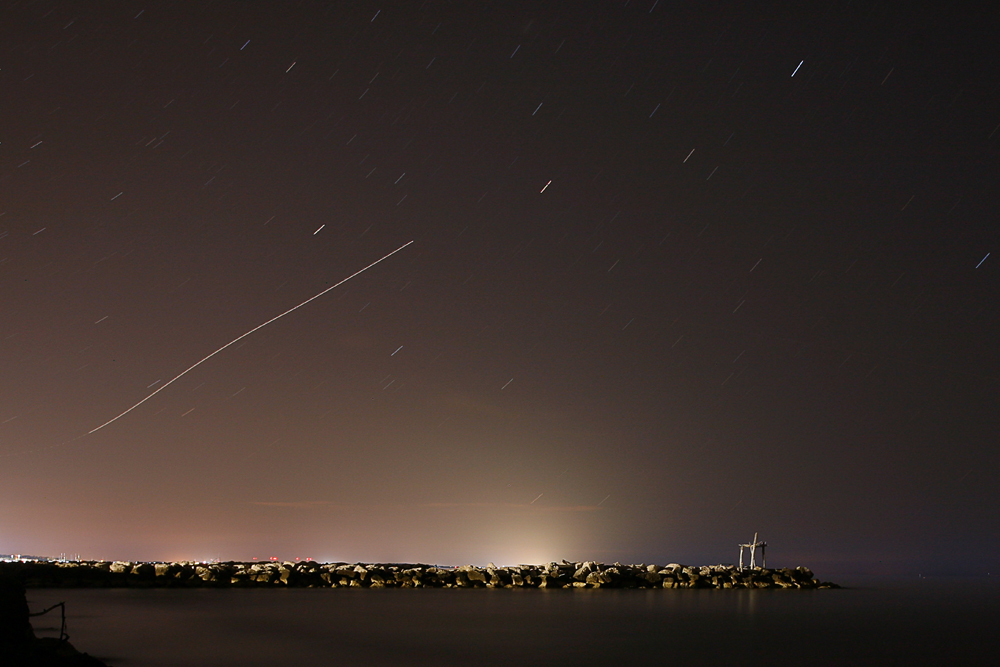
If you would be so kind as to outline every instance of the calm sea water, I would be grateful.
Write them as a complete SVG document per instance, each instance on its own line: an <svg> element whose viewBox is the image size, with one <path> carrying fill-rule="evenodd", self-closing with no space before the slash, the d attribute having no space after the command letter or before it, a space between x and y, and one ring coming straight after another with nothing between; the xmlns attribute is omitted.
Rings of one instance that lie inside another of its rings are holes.
<svg viewBox="0 0 1000 667"><path fill-rule="evenodd" d="M1000 665L1000 586L989 582L919 580L908 582L862 582L848 589L813 591L617 590L538 590L344 589L224 590L36 589L27 591L32 611L62 600L68 603L68 630L75 646L118 667L238 666L243 667L325 666L560 665L572 666L622 665ZM55 625L38 618L34 625L46 636L45 626Z"/></svg>

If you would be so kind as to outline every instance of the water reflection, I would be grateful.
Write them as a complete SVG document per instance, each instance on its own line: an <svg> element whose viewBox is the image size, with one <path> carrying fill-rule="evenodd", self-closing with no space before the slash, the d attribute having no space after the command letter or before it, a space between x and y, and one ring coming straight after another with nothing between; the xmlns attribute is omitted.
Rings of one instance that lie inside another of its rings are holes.
<svg viewBox="0 0 1000 667"><path fill-rule="evenodd" d="M888 663L928 664L932 660L975 665L1000 616L997 595L975 595L977 589L909 588L887 590L793 591L641 590L376 590L354 589L224 590L29 590L32 607L66 599L69 613L69 630L80 650L111 658L109 664L125 667L209 666L275 667L310 664L419 666L428 665L611 665L626 658L631 665L691 664L728 665L748 658L769 665ZM952 611L946 618L937 614L944 606Z"/></svg>

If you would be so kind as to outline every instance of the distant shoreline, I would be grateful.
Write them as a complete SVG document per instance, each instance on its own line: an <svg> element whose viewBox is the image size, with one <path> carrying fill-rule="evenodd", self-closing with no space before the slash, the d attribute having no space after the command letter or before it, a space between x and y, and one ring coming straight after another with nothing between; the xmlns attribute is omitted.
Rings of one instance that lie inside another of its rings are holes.
<svg viewBox="0 0 1000 667"><path fill-rule="evenodd" d="M673 563L666 565L632 565L561 561L537 565L444 567L424 564L378 563L320 563L313 561L220 562L46 561L0 562L0 576L15 577L28 588L270 588L276 587L357 588L537 588L541 589L592 588L807 589L840 588L834 583L819 581L807 567L769 569L759 567L742 569L730 565L689 566Z"/></svg>

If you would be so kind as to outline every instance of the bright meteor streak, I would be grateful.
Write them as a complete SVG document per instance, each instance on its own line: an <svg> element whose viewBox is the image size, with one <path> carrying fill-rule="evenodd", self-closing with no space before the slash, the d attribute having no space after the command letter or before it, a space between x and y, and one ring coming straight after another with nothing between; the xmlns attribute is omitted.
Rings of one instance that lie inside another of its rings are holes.
<svg viewBox="0 0 1000 667"><path fill-rule="evenodd" d="M219 353L262 328L285 316L311 302L402 250L414 241L410 241L379 259L308 299L246 332L200 360L164 384L134 405L118 415L88 432L91 434L116 421L144 403L171 384L192 370Z"/></svg>

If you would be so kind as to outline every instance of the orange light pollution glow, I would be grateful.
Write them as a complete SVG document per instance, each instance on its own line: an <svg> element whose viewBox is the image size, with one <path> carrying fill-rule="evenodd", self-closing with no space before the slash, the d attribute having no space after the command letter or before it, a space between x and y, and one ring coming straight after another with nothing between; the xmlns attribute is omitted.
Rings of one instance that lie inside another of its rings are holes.
<svg viewBox="0 0 1000 667"><path fill-rule="evenodd" d="M1000 263L996 246L996 107L993 27L969 13L862 7L665 6L622 1L569 13L555 3L402 3L376 11L362 3L243 3L221 0L130 12L112 3L7 3L0 31L5 106L0 161L0 553L136 560L289 558L475 564L571 559L629 563L726 563L755 531L767 537L769 565L807 564L829 574L875 571L888 561L899 574L996 572L999 543L996 433L1000 430Z"/></svg>

